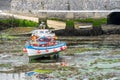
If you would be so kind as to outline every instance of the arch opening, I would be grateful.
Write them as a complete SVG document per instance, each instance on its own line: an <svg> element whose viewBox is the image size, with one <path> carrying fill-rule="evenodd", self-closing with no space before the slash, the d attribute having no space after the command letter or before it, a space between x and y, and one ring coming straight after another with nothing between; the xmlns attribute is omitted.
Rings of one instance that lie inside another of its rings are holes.
<svg viewBox="0 0 120 80"><path fill-rule="evenodd" d="M120 25L120 12L114 12L110 13L107 17L107 23L109 24Z"/></svg>

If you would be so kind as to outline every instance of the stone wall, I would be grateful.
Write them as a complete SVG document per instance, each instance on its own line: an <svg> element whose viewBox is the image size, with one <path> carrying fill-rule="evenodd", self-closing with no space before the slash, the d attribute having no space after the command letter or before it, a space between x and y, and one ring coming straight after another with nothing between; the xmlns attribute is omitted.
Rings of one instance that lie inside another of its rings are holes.
<svg viewBox="0 0 120 80"><path fill-rule="evenodd" d="M11 4L11 0L0 0L0 10L9 10L11 6L10 2Z"/></svg>
<svg viewBox="0 0 120 80"><path fill-rule="evenodd" d="M10 2L11 2L11 6L10 11L13 13L28 15L36 16L39 17L43 14L45 14L37 11L40 10L113 10L120 9L120 0L6 0ZM73 17L76 18L83 17L81 18L88 17L106 17L106 14L109 14L107 13L73 13ZM47 13L47 16L52 17L60 17L64 18L66 17L68 13Z"/></svg>
<svg viewBox="0 0 120 80"><path fill-rule="evenodd" d="M11 9L14 10L22 10L20 11L27 10L32 10L30 11L35 10L110 10L120 8L120 0L12 0L11 3Z"/></svg>

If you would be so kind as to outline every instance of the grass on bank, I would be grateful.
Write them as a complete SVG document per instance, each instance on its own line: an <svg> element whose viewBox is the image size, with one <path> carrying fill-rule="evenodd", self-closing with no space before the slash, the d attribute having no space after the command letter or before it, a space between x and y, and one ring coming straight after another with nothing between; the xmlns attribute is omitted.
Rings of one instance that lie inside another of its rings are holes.
<svg viewBox="0 0 120 80"><path fill-rule="evenodd" d="M1 30L4 29L12 27L37 27L39 24L36 22L35 22L28 20L18 19L12 18L10 19L4 19L0 20L0 28Z"/></svg>
<svg viewBox="0 0 120 80"><path fill-rule="evenodd" d="M84 19L77 19L74 21L85 23L91 23L95 22L93 23L98 22L102 24L106 24L107 23L107 19L105 18L100 18L96 19L92 18L86 18Z"/></svg>
<svg viewBox="0 0 120 80"><path fill-rule="evenodd" d="M38 27L39 23L28 20L19 19L11 18L10 19L6 19L2 20L4 19L0 20L0 30L6 29L12 27ZM57 18L50 18L47 20L51 20L62 21L66 22L66 27L69 27L73 29L74 25L74 22L88 23L92 23L94 27L95 26L96 27L97 26L101 26L99 25L106 24L107 23L107 19L105 18L101 18L97 19L91 18L77 19L73 20L65 20Z"/></svg>
<svg viewBox="0 0 120 80"><path fill-rule="evenodd" d="M74 21L72 20L66 20L66 29L74 29Z"/></svg>
<svg viewBox="0 0 120 80"><path fill-rule="evenodd" d="M92 23L98 21L102 24L106 24L107 22L107 18L96 18L98 19L90 18L80 18L82 19L77 19L73 20L76 22L87 23ZM49 18L49 20L51 20L62 21L66 22L66 20L57 18Z"/></svg>
<svg viewBox="0 0 120 80"><path fill-rule="evenodd" d="M99 21L93 21L92 26L95 27L99 27L103 24Z"/></svg>
<svg viewBox="0 0 120 80"><path fill-rule="evenodd" d="M99 26L103 24L107 24L107 18L100 18L96 19L92 18L83 18L81 19L69 20L70 21L61 19L55 18L49 18L49 20L53 20L66 22L66 26L69 26L70 27L74 25L74 22L89 23L92 23L94 27L95 26Z"/></svg>

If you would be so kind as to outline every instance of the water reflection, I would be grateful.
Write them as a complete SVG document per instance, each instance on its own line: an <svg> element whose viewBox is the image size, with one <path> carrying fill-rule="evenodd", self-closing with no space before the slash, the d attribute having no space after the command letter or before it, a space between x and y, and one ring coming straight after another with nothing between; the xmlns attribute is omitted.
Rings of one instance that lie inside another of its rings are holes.
<svg viewBox="0 0 120 80"><path fill-rule="evenodd" d="M0 77L1 79L0 80L29 80L25 78L25 73L0 73Z"/></svg>

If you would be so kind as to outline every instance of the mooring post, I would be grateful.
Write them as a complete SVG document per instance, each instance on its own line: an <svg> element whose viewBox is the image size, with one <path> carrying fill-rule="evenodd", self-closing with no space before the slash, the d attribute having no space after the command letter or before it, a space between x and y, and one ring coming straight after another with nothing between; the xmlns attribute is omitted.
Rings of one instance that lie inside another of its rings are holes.
<svg viewBox="0 0 120 80"><path fill-rule="evenodd" d="M1 31L0 33L0 37L1 43L3 43L3 39Z"/></svg>

